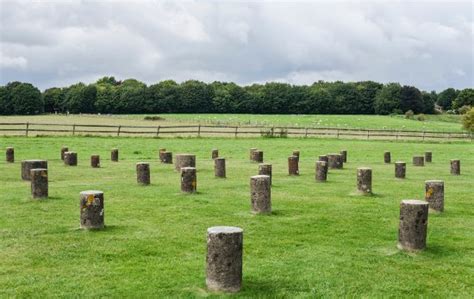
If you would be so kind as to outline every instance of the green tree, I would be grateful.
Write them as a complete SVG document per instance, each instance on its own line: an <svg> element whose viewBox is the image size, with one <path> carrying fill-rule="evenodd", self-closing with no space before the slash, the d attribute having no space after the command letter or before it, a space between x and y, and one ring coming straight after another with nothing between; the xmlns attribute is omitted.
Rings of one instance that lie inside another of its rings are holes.
<svg viewBox="0 0 474 299"><path fill-rule="evenodd" d="M462 120L464 129L465 129L471 132L474 132L474 108L471 108L465 115L464 113Z"/></svg>
<svg viewBox="0 0 474 299"><path fill-rule="evenodd" d="M449 88L439 93L437 103L443 110L447 110L452 109L452 103L456 98L459 92L453 88Z"/></svg>
<svg viewBox="0 0 474 299"><path fill-rule="evenodd" d="M29 83L13 82L7 84L6 88L11 105L9 108L13 110L13 114L24 115L38 114L43 113L44 109L44 103L41 94L40 90Z"/></svg>
<svg viewBox="0 0 474 299"><path fill-rule="evenodd" d="M177 112L179 107L179 90L180 86L176 82L172 80L167 80L159 82L158 84L151 85L147 88L146 95L146 101L148 101L150 106L153 113L168 113Z"/></svg>
<svg viewBox="0 0 474 299"><path fill-rule="evenodd" d="M359 104L360 110L358 111L362 114L375 114L375 98L377 93L384 85L373 81L364 81L362 82L357 82L356 85L358 91L359 97Z"/></svg>
<svg viewBox="0 0 474 299"><path fill-rule="evenodd" d="M420 90L415 87L411 86L403 86L400 91L400 109L404 112L411 110L415 113L417 114L423 112L424 108L424 105L422 95L420 91Z"/></svg>
<svg viewBox="0 0 474 299"><path fill-rule="evenodd" d="M64 92L61 88L54 87L45 90L42 95L44 103L44 111L52 113L52 112L56 112L61 110L61 103L64 102L65 97L65 93Z"/></svg>
<svg viewBox="0 0 474 299"><path fill-rule="evenodd" d="M433 114L435 111L435 103L437 99L437 96L435 91L431 91L430 93L423 91L422 94L423 109L422 113L429 114Z"/></svg>
<svg viewBox="0 0 474 299"><path fill-rule="evenodd" d="M364 110L361 100L361 97L355 84L353 83L346 83L338 81L333 83L329 85L327 89L331 96L333 102L332 103L333 113L340 114L362 114Z"/></svg>
<svg viewBox="0 0 474 299"><path fill-rule="evenodd" d="M474 107L474 89L470 88L466 88L461 91L458 95L454 101L452 106L454 109L458 109L462 107L463 106L469 106Z"/></svg>
<svg viewBox="0 0 474 299"><path fill-rule="evenodd" d="M179 112L190 113L198 113L213 112L212 107L212 100L214 96L214 92L211 86L203 82L195 80L184 81L180 86L180 92L181 108Z"/></svg>
<svg viewBox="0 0 474 299"><path fill-rule="evenodd" d="M64 103L61 108L71 113L96 113L96 108L95 103L97 95L97 89L94 84L86 85L82 83L75 84L67 88L67 90L65 93Z"/></svg>
<svg viewBox="0 0 474 299"><path fill-rule="evenodd" d="M400 110L400 98L401 88L400 84L396 83L388 83L381 88L377 93L375 99L375 113L384 115L396 112L398 110Z"/></svg>
<svg viewBox="0 0 474 299"><path fill-rule="evenodd" d="M10 96L8 90L6 86L0 86L0 115L8 115L13 114L13 108L11 104L11 101Z"/></svg>

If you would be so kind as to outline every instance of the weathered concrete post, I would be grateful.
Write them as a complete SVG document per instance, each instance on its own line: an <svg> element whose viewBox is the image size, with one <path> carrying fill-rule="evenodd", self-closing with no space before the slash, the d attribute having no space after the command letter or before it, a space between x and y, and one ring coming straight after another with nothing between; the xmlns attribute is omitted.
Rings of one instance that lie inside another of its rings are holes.
<svg viewBox="0 0 474 299"><path fill-rule="evenodd" d="M94 168L100 168L100 156L96 154L92 155L91 156L91 167Z"/></svg>
<svg viewBox="0 0 474 299"><path fill-rule="evenodd" d="M343 167L343 160L341 155L333 153L334 154L329 154L327 155L328 159L328 167L332 169L342 169Z"/></svg>
<svg viewBox="0 0 474 299"><path fill-rule="evenodd" d="M102 191L90 190L80 192L80 227L83 229L100 229L104 228L104 195Z"/></svg>
<svg viewBox="0 0 474 299"><path fill-rule="evenodd" d="M328 156L326 155L319 155L318 159L320 160L318 161L323 161L328 162Z"/></svg>
<svg viewBox="0 0 474 299"><path fill-rule="evenodd" d="M137 183L143 185L149 185L150 183L150 164L145 162L138 162L140 163L136 163L136 169L137 179Z"/></svg>
<svg viewBox="0 0 474 299"><path fill-rule="evenodd" d="M461 170L461 166L460 161L459 159L452 159L454 160L450 160L451 166L451 174L454 175L460 175Z"/></svg>
<svg viewBox="0 0 474 299"><path fill-rule="evenodd" d="M188 193L192 193L196 192L197 188L196 168L192 167L185 167L181 168L181 191L184 192Z"/></svg>
<svg viewBox="0 0 474 299"><path fill-rule="evenodd" d="M435 211L440 212L444 211L444 181L440 180L429 180L425 181L425 199L429 204L429 208Z"/></svg>
<svg viewBox="0 0 474 299"><path fill-rule="evenodd" d="M14 163L14 148L12 147L7 147L6 150L6 162L10 163Z"/></svg>
<svg viewBox="0 0 474 299"><path fill-rule="evenodd" d="M418 200L402 200L400 207L400 217L398 241L398 248L411 251L423 250L426 246L426 242L428 218L428 208L429 204L426 202Z"/></svg>
<svg viewBox="0 0 474 299"><path fill-rule="evenodd" d="M424 158L426 163L431 163L432 161L432 152L430 151L426 151L424 155L425 156Z"/></svg>
<svg viewBox="0 0 474 299"><path fill-rule="evenodd" d="M315 177L316 181L318 181L322 182L327 181L328 165L329 164L325 161L317 161L316 164L315 169L316 167L316 173Z"/></svg>
<svg viewBox="0 0 474 299"><path fill-rule="evenodd" d="M61 155L60 153L61 157L61 160L64 160L64 156L65 152L68 152L69 150L70 149L66 146L62 146L61 149Z"/></svg>
<svg viewBox="0 0 474 299"><path fill-rule="evenodd" d="M111 161L116 162L120 161L119 160L119 150L117 148L113 148L111 151Z"/></svg>
<svg viewBox="0 0 474 299"><path fill-rule="evenodd" d="M166 151L160 153L160 159L161 163L166 164L172 164L173 162L172 156L172 152Z"/></svg>
<svg viewBox="0 0 474 299"><path fill-rule="evenodd" d="M163 153L167 151L166 150L165 148L159 148L159 156L158 154L159 158L160 162L164 163L163 162Z"/></svg>
<svg viewBox="0 0 474 299"><path fill-rule="evenodd" d="M208 227L207 234L206 279L207 288L211 291L232 292L236 292L240 291L242 282L242 263L243 241L243 229L236 227L218 226L209 228Z"/></svg>
<svg viewBox="0 0 474 299"><path fill-rule="evenodd" d="M424 166L424 157L422 156L414 156L413 159L413 165L416 166Z"/></svg>
<svg viewBox="0 0 474 299"><path fill-rule="evenodd" d="M196 167L196 156L191 154L177 154L175 157L175 170L177 171L181 171L181 168L186 167Z"/></svg>
<svg viewBox="0 0 474 299"><path fill-rule="evenodd" d="M289 157L288 158L288 174L291 175L299 175L299 169L298 165L299 159L297 156L291 156Z"/></svg>
<svg viewBox="0 0 474 299"><path fill-rule="evenodd" d="M259 164L258 170L258 174L261 175L265 175L269 176L270 180L270 185L272 185L272 165L270 164L265 164L261 163L263 164Z"/></svg>
<svg viewBox="0 0 474 299"><path fill-rule="evenodd" d="M252 152L252 161L255 162L259 163L263 163L263 151L260 150L256 150Z"/></svg>
<svg viewBox="0 0 474 299"><path fill-rule="evenodd" d="M252 212L258 214L271 213L271 192L270 177L266 175L259 175L255 176L252 176L250 180L251 198Z"/></svg>
<svg viewBox="0 0 474 299"><path fill-rule="evenodd" d="M77 166L77 153L75 152L69 151L64 153L64 164L70 166Z"/></svg>
<svg viewBox="0 0 474 299"><path fill-rule="evenodd" d="M343 163L346 163L347 161L347 150L341 150L340 153L342 157Z"/></svg>
<svg viewBox="0 0 474 299"><path fill-rule="evenodd" d="M31 176L30 170L33 169L41 168L46 169L48 168L48 164L46 160L25 160L21 162L21 178L24 180L30 180Z"/></svg>
<svg viewBox="0 0 474 299"><path fill-rule="evenodd" d="M225 178L226 176L226 163L225 158L215 158L214 161L214 167L215 175L216 177Z"/></svg>
<svg viewBox="0 0 474 299"><path fill-rule="evenodd" d="M298 150L293 150L292 155L292 156L296 156L299 162L300 155L300 151Z"/></svg>
<svg viewBox="0 0 474 299"><path fill-rule="evenodd" d="M253 152L257 150L257 148L250 148L249 153L249 160L252 161L253 161Z"/></svg>
<svg viewBox="0 0 474 299"><path fill-rule="evenodd" d="M34 199L39 198L47 198L48 196L48 173L47 169L43 168L36 168L30 170L31 186L31 192L32 196Z"/></svg>
<svg viewBox="0 0 474 299"><path fill-rule="evenodd" d="M214 159L218 158L219 155L218 150L219 149L213 149L211 153L211 158Z"/></svg>
<svg viewBox="0 0 474 299"><path fill-rule="evenodd" d="M358 168L357 169L357 188L360 193L365 194L371 194L372 192L372 169L367 167L360 167Z"/></svg>
<svg viewBox="0 0 474 299"><path fill-rule="evenodd" d="M401 161L397 161L396 163L395 161L395 177L397 178L404 179L406 176L406 163Z"/></svg>
<svg viewBox="0 0 474 299"><path fill-rule="evenodd" d="M384 163L391 163L391 152L387 151L385 151L384 154Z"/></svg>

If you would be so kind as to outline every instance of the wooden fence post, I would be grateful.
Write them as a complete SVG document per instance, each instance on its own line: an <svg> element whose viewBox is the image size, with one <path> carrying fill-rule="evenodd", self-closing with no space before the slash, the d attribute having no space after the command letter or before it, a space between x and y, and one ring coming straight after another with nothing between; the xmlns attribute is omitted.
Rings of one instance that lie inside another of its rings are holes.
<svg viewBox="0 0 474 299"><path fill-rule="evenodd" d="M367 139L369 139L369 136L370 132L371 131L367 130Z"/></svg>
<svg viewBox="0 0 474 299"><path fill-rule="evenodd" d="M425 138L425 131L423 131L422 139L424 142Z"/></svg>
<svg viewBox="0 0 474 299"><path fill-rule="evenodd" d="M26 137L28 137L29 131L29 122L26 123L25 133Z"/></svg>
<svg viewBox="0 0 474 299"><path fill-rule="evenodd" d="M235 129L235 138L237 138L238 130L238 126L236 126Z"/></svg>
<svg viewBox="0 0 474 299"><path fill-rule="evenodd" d="M117 136L121 135L120 134L121 129L121 125L118 126Z"/></svg>
<svg viewBox="0 0 474 299"><path fill-rule="evenodd" d="M157 129L156 133L156 137L158 137L160 132L160 126L158 126Z"/></svg>
<svg viewBox="0 0 474 299"><path fill-rule="evenodd" d="M75 129L76 125L74 123L73 125L73 129L72 134L74 137L75 133Z"/></svg>
<svg viewBox="0 0 474 299"><path fill-rule="evenodd" d="M200 137L201 127L199 123L198 128L198 137Z"/></svg>
<svg viewBox="0 0 474 299"><path fill-rule="evenodd" d="M339 129L337 129L336 133L337 131L337 136L336 136L338 140L339 138Z"/></svg>
<svg viewBox="0 0 474 299"><path fill-rule="evenodd" d="M305 138L307 138L308 133L308 129L306 126L305 131Z"/></svg>

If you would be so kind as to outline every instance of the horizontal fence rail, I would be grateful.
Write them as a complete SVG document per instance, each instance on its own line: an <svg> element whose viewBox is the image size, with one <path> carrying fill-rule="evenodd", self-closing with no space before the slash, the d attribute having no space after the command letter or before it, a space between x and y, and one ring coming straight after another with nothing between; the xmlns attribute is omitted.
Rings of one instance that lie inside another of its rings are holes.
<svg viewBox="0 0 474 299"><path fill-rule="evenodd" d="M250 126L208 125L182 125L146 126L114 125L74 124L28 123L0 123L0 135L9 136L71 135L110 136L137 136L160 137L210 137L214 136L231 137L255 137L259 136L268 137L329 137L351 139L386 140L443 140L450 141L459 140L472 142L474 134L466 132L451 132L377 129L359 129L320 127Z"/></svg>

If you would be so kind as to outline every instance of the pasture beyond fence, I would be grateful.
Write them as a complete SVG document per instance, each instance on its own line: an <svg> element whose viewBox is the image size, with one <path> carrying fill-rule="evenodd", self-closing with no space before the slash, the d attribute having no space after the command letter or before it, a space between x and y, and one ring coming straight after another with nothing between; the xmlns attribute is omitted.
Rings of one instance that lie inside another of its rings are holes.
<svg viewBox="0 0 474 299"><path fill-rule="evenodd" d="M4 136L32 136L57 135L102 136L132 136L155 137L260 137L325 137L341 139L393 140L398 140L402 141L413 140L467 141L472 142L474 134L466 132L451 132L429 131L374 129L357 129L326 127L254 126L197 125L134 126L82 124L28 123L0 123L0 134Z"/></svg>

